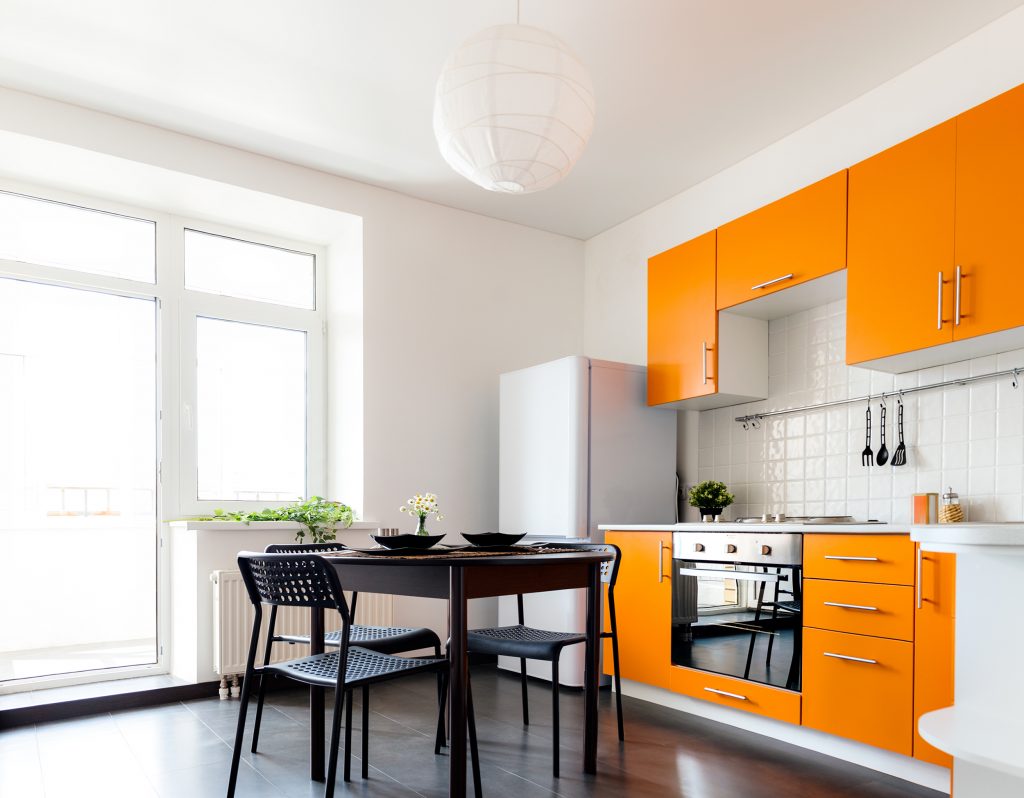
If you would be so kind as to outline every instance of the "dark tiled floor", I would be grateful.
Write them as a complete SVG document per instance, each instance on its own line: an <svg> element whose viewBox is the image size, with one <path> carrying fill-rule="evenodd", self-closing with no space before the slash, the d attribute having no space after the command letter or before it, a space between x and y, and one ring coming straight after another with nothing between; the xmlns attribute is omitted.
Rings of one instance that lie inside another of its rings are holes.
<svg viewBox="0 0 1024 798"><path fill-rule="evenodd" d="M821 755L730 727L626 698L626 744L620 745L615 735L612 697L603 690L598 777L581 774L582 702L579 692L565 692L562 701L562 779L551 778L550 692L539 682L531 692L531 727L520 724L518 680L487 667L474 671L474 696L477 707L485 797L490 798L540 798L558 796L729 798L899 798L940 798L941 794ZM210 699L100 715L0 732L0 797L21 798L79 796L189 798L224 795L238 702ZM340 785L336 794L373 798L441 797L447 794L447 756L433 756L435 681L424 676L375 687L371 693L370 780L358 779L359 765L354 761L354 782ZM324 786L307 780L308 719L303 692L290 691L271 695L261 734L261 754L246 754L237 791L240 796L321 796Z"/></svg>

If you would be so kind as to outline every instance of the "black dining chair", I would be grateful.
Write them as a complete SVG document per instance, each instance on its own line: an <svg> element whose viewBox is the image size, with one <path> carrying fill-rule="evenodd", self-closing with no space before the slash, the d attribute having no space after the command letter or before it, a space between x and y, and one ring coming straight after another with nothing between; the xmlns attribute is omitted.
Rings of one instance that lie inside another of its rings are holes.
<svg viewBox="0 0 1024 798"><path fill-rule="evenodd" d="M327 798L334 796L343 707L351 720L351 695L354 688L362 689L362 777L368 778L369 685L422 673L447 673L448 659L443 657L405 658L373 651L350 644L351 613L336 571L323 557L313 554L274 554L243 552L238 555L239 569L255 612L243 683L227 793L228 798L234 797L244 735L246 714L254 679L267 672L312 686L335 689L326 790ZM342 623L338 650L272 664L257 670L256 663L264 605L315 608L338 611ZM471 691L467 691L467 716L476 795L481 796L474 712ZM444 713L439 710L434 754L439 754L444 736ZM351 723L346 730L346 781L351 752Z"/></svg>
<svg viewBox="0 0 1024 798"><path fill-rule="evenodd" d="M349 644L384 654L395 654L422 649L433 649L435 657L441 655L440 640L436 633L428 628L394 627L371 626L351 624ZM310 644L310 636L298 634L276 635L277 606L271 606L263 660L263 668L269 666L274 643L299 644ZM343 551L346 547L336 542L306 544L272 544L266 547L265 554L326 554ZM261 677L259 687L251 751L256 754L267 686L267 681ZM340 647L341 631L337 630L325 633L324 646ZM350 616L355 619L358 593L352 592L349 601ZM439 674L439 692L443 690L442 678ZM351 700L347 709L351 713ZM349 719L347 727L352 726Z"/></svg>
<svg viewBox="0 0 1024 798"><path fill-rule="evenodd" d="M517 594L518 624L511 626L471 630L468 634L468 648L471 653L514 657L520 659L520 671L523 717L524 724L529 725L528 693L526 667L527 658L552 662L553 775L559 777L559 661L562 650L568 646L586 642L586 634L550 631L525 625L523 595ZM600 633L601 639L611 639L616 696L618 735L621 741L624 737L617 629L614 598L614 590L621 558L621 550L613 544L586 544L549 543L540 545L554 548L613 553L613 559L601 564L601 581L606 584L610 631Z"/></svg>

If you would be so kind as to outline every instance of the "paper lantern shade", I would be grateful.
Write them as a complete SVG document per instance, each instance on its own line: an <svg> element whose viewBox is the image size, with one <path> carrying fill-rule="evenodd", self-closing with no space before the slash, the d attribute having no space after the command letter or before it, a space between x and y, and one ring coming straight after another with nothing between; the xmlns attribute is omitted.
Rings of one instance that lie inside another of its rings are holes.
<svg viewBox="0 0 1024 798"><path fill-rule="evenodd" d="M550 187L566 176L585 149L594 125L594 96L589 76L579 60L560 39L545 31L530 26L504 25L486 29L465 42L448 59L437 82L434 111L434 130L442 156L455 171L487 190L510 193L530 193Z"/></svg>

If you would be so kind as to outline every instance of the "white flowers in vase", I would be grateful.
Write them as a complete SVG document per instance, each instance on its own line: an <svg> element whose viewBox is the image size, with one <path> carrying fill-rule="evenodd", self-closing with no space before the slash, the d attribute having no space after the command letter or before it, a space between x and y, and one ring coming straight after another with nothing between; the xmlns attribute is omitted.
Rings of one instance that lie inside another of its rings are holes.
<svg viewBox="0 0 1024 798"><path fill-rule="evenodd" d="M425 525L428 516L434 515L438 521L443 520L444 516L439 511L436 495L431 493L415 494L406 504L400 507L400 512L407 513L418 518L416 534L423 535L428 535Z"/></svg>

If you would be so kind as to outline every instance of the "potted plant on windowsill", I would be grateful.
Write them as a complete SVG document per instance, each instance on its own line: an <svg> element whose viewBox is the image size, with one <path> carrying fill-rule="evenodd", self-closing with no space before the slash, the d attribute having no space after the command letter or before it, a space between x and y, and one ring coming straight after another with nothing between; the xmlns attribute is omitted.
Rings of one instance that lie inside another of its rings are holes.
<svg viewBox="0 0 1024 798"><path fill-rule="evenodd" d="M284 521L297 523L305 527L296 530L296 541L304 544L307 529L312 543L321 543L333 541L336 537L336 528L348 528L353 524L354 516L351 507L340 502L331 501L318 496L313 496L305 500L276 508L257 511L245 511L235 512L216 509L212 515L200 517L194 520L209 521L238 521L246 524L256 521Z"/></svg>
<svg viewBox="0 0 1024 798"><path fill-rule="evenodd" d="M695 485L689 492L689 505L698 508L703 520L704 516L719 516L724 508L735 502L735 496L729 492L727 487L722 481L708 480Z"/></svg>

